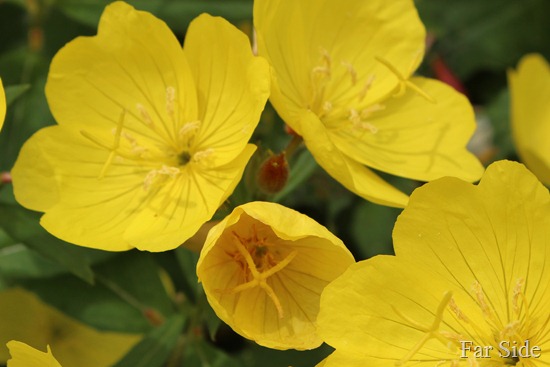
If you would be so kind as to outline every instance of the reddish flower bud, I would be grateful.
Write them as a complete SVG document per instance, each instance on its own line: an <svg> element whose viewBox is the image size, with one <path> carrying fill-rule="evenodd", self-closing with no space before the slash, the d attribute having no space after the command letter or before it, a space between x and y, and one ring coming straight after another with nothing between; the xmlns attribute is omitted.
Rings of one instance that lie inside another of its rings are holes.
<svg viewBox="0 0 550 367"><path fill-rule="evenodd" d="M258 185L263 192L270 194L274 194L282 190L288 180L289 172L288 162L287 162L285 153L283 152L277 155L273 155L266 159L260 166L257 178Z"/></svg>

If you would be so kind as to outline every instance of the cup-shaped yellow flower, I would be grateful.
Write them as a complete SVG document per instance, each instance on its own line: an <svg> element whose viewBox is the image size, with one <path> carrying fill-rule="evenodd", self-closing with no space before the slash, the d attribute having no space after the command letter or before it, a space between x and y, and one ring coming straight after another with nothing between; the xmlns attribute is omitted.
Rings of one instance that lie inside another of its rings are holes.
<svg viewBox="0 0 550 367"><path fill-rule="evenodd" d="M54 357L48 345L47 348L47 352L42 352L39 350L35 349L24 343L17 341L11 341L6 344L10 351L12 358L8 362L7 367L62 367Z"/></svg>
<svg viewBox="0 0 550 367"><path fill-rule="evenodd" d="M197 265L197 272L210 304L218 316L238 333L264 346L276 349L312 349L323 343L316 331L316 320L319 309L320 294L327 284L345 271L354 261L353 257L341 241L321 225L310 218L293 210L274 203L253 202L238 207L221 222L210 230Z"/></svg>
<svg viewBox="0 0 550 367"><path fill-rule="evenodd" d="M522 164L502 160L489 166L479 185L475 186L455 178L445 178L429 183L413 192L409 204L398 219L393 233L396 256L379 256L357 263L327 287L321 297L321 308L318 320L320 333L326 342L337 349L325 362L325 367L342 366L454 366L544 366L550 363L550 238L550 194Z"/></svg>
<svg viewBox="0 0 550 367"><path fill-rule="evenodd" d="M0 366L10 358L5 344L11 340L18 340L41 350L51 346L57 359L65 366L92 367L106 367L111 366L121 358L141 339L141 335L99 331L67 316L43 302L30 292L19 289L11 289L0 292L0 357ZM19 360L13 351L20 352L21 357L28 354L33 355L29 351L33 348L18 343L13 347L8 343L8 347L14 360ZM7 365L31 367L32 365L18 364L13 361ZM53 359L45 353L37 351L35 355ZM23 359L18 363L24 363ZM50 366L46 364L42 366Z"/></svg>
<svg viewBox="0 0 550 367"><path fill-rule="evenodd" d="M550 146L548 142L550 135L550 66L541 55L531 54L523 57L520 61L516 71L511 70L508 74L511 102L511 125L513 138L517 152L523 163L546 185L550 185Z"/></svg>
<svg viewBox="0 0 550 367"><path fill-rule="evenodd" d="M479 179L483 171L479 161L464 148L475 128L474 112L466 98L448 86L434 80L411 76L420 63L424 52L425 30L418 16L412 0L371 0L367 1L347 0L256 0L254 4L254 20L257 33L258 52L271 63L273 79L270 100L283 120L302 136L306 145L321 166L348 189L368 200L389 206L404 206L409 198L365 166L400 176L429 181L446 175L459 177L471 181Z"/></svg>
<svg viewBox="0 0 550 367"><path fill-rule="evenodd" d="M6 111L6 99L4 90L1 78L0 79L0 130L2 129L5 117Z"/></svg>
<svg viewBox="0 0 550 367"><path fill-rule="evenodd" d="M46 87L47 100L58 125L40 130L24 145L12 172L16 198L24 207L45 212L40 223L52 234L74 244L115 251L125 250L135 247L142 250L161 251L174 248L193 235L215 212L236 186L255 147L247 143L258 122L269 93L270 76L267 61L253 55L248 38L224 19L203 14L190 24L183 48L167 25L147 12L138 11L123 2L115 2L106 8L100 20L97 37L78 37L61 49L52 61Z"/></svg>

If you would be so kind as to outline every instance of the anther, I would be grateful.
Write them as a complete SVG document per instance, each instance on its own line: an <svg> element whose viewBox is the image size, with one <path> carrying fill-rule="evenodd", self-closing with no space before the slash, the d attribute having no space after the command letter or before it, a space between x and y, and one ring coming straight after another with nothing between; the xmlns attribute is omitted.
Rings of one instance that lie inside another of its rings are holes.
<svg viewBox="0 0 550 367"><path fill-rule="evenodd" d="M173 119L174 119L175 113L175 94L176 92L174 87L170 86L169 85L166 89L166 110L168 115Z"/></svg>
<svg viewBox="0 0 550 367"><path fill-rule="evenodd" d="M150 188L154 180L157 176L162 175L166 176L170 178L174 178L181 173L180 168L170 166L162 165L161 169L156 169L149 171L144 180L143 188L146 192Z"/></svg>
<svg viewBox="0 0 550 367"><path fill-rule="evenodd" d="M194 120L196 121L193 121L185 123L179 131L180 138L181 137L185 137L190 132L195 131L199 129L201 122L198 120Z"/></svg>
<svg viewBox="0 0 550 367"><path fill-rule="evenodd" d="M352 86L355 86L357 82L357 73L352 64L348 62L342 61L342 63L341 63L347 70L350 75L352 84Z"/></svg>
<svg viewBox="0 0 550 367"><path fill-rule="evenodd" d="M139 103L135 105L140 115L142 120L147 126L152 127L153 125L154 124L152 119L147 110L142 104Z"/></svg>
<svg viewBox="0 0 550 367"><path fill-rule="evenodd" d="M457 316L458 319L467 323L469 323L469 319L465 316L456 303L454 299L455 298L451 298L449 302L449 307L453 313Z"/></svg>
<svg viewBox="0 0 550 367"><path fill-rule="evenodd" d="M198 163L205 160L206 159L212 155L215 149L209 148L206 149L201 151L196 152L192 155L192 159L193 161Z"/></svg>
<svg viewBox="0 0 550 367"><path fill-rule="evenodd" d="M367 79L363 87L358 96L359 98L359 102L362 102L366 96L372 85L375 79L375 75L370 75Z"/></svg>

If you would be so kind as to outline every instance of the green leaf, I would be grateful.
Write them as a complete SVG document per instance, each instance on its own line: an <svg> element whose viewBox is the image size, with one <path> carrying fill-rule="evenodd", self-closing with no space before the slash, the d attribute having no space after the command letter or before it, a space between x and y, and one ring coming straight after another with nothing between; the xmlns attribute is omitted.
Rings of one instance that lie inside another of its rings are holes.
<svg viewBox="0 0 550 367"><path fill-rule="evenodd" d="M547 18L550 13L550 2L546 0L527 0L523 1L511 0L462 0L453 2L451 8L447 2L439 0L415 0L421 18L435 35L439 41L434 46L442 55L452 68L460 77L465 78L480 70L503 70L510 66L514 65L521 56L529 52L537 51L550 56L550 43L547 38L550 33L550 23Z"/></svg>
<svg viewBox="0 0 550 367"><path fill-rule="evenodd" d="M54 237L47 232L40 226L39 221L40 213L32 212L16 205L0 204L0 225L10 237L38 253L44 257L62 266L69 271L83 280L91 284L94 281L93 274L90 264L101 261L113 255L102 251L79 247L65 242Z"/></svg>
<svg viewBox="0 0 550 367"><path fill-rule="evenodd" d="M183 247L180 247L175 250L177 260L183 275L183 281L179 285L189 300L194 304L196 304L201 288L198 282L198 278L196 274L196 267L199 255L198 254Z"/></svg>
<svg viewBox="0 0 550 367"><path fill-rule="evenodd" d="M161 280L160 275L161 269L154 260L152 254L145 252L138 252L138 250L124 253L94 268L98 282L109 289L127 302L148 313L152 312L163 318L175 313L171 301Z"/></svg>
<svg viewBox="0 0 550 367"><path fill-rule="evenodd" d="M380 254L393 254L392 239L392 232L394 224L401 211L401 209L387 207L378 205L364 201L355 210L351 224L351 233L355 241L359 246L357 251L361 260L367 258Z"/></svg>
<svg viewBox="0 0 550 367"><path fill-rule="evenodd" d="M23 84L19 85L5 86L6 102L8 107L18 98L21 96L30 89L30 84Z"/></svg>
<svg viewBox="0 0 550 367"><path fill-rule="evenodd" d="M123 358L113 367L158 367L163 366L171 354L179 339L185 320L182 315L175 315L168 319L160 326L154 329Z"/></svg>
<svg viewBox="0 0 550 367"><path fill-rule="evenodd" d="M32 251L22 244L14 244L7 246L3 246L0 250L0 275L8 279L22 279L48 277L58 275L66 271L64 268Z"/></svg>
<svg viewBox="0 0 550 367"><path fill-rule="evenodd" d="M22 282L22 286L38 296L46 303L56 308L65 314L74 318L99 330L135 333L149 332L151 325L141 310L130 304L102 284L91 285L71 275L64 275L51 278L35 279Z"/></svg>
<svg viewBox="0 0 550 367"><path fill-rule="evenodd" d="M230 357L221 350L201 339L196 339L184 347L185 349L182 362L180 366L183 367L195 366L210 367L242 367L241 363L235 359Z"/></svg>
<svg viewBox="0 0 550 367"><path fill-rule="evenodd" d="M314 173L318 166L315 160L311 154L307 149L303 149L302 151L295 161L290 166L290 176L288 182L284 188L272 198L273 202L280 202L289 194L302 184Z"/></svg>

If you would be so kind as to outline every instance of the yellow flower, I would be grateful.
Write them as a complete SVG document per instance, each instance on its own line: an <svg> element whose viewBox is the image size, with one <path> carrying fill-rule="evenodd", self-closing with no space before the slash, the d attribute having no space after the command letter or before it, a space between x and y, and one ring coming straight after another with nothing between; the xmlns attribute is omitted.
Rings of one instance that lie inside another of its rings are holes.
<svg viewBox="0 0 550 367"><path fill-rule="evenodd" d="M204 14L195 19L189 27L183 48L167 25L147 12L138 11L123 2L115 2L106 8L101 18L97 36L76 38L57 53L52 62L45 91L51 110L59 125L45 128L34 135L24 146L12 171L16 198L24 207L45 212L40 222L49 232L62 239L79 245L114 251L126 250L135 247L142 250L162 251L174 248L190 237L209 219L232 192L256 146L247 143L258 122L269 93L269 67L265 60L253 56L248 38L225 20Z"/></svg>
<svg viewBox="0 0 550 367"><path fill-rule="evenodd" d="M198 261L197 272L211 306L219 317L238 333L262 345L276 349L311 349L319 346L322 342L316 331L316 319L319 309L320 294L327 284L341 274L355 261L342 242L325 228L307 216L277 204L262 202L253 202L238 207L227 217L210 231Z"/></svg>
<svg viewBox="0 0 550 367"><path fill-rule="evenodd" d="M4 90L1 78L0 81L0 130L2 129L5 117L6 111L6 99Z"/></svg>
<svg viewBox="0 0 550 367"><path fill-rule="evenodd" d="M255 0L254 14L259 54L272 63L272 88L270 100L283 120L302 136L306 145L320 165L332 176L350 190L364 198L377 203L392 206L405 206L409 198L365 166L396 175L421 180L432 180L446 175L459 177L471 181L478 180L483 171L479 161L464 148L475 128L473 111L466 98L448 86L434 80L411 76L420 63L424 52L425 30L418 16L412 0L371 0L367 1L347 0Z"/></svg>
<svg viewBox="0 0 550 367"><path fill-rule="evenodd" d="M47 346L47 351L45 353L31 347L24 343L16 341L10 341L7 345L13 358L8 361L8 367L62 367L52 354L49 346Z"/></svg>
<svg viewBox="0 0 550 367"><path fill-rule="evenodd" d="M65 366L92 367L107 367L112 365L126 354L140 339L141 335L98 331L71 318L44 303L30 292L19 289L10 289L0 293L0 317L2 321L0 325L0 365L6 362L9 357L8 350L4 345L11 340L19 340L41 350L47 345L51 346L57 359ZM31 349L17 342L12 349L12 345L7 344L15 361L20 358L14 354L14 350L22 352ZM17 367L18 366L13 360L9 366ZM39 352L45 359L47 354ZM31 367L25 364L19 365L23 367Z"/></svg>
<svg viewBox="0 0 550 367"><path fill-rule="evenodd" d="M550 146L547 141L550 136L550 66L541 55L532 54L524 57L520 60L517 71L512 71L508 73L511 101L511 125L513 137L518 154L522 161L544 184L550 185Z"/></svg>
<svg viewBox="0 0 550 367"><path fill-rule="evenodd" d="M550 235L550 197L548 192L523 165L507 161L501 161L490 165L477 187L452 177L443 178L416 190L412 195L409 205L398 219L393 233L396 256L379 256L357 263L327 287L321 298L321 308L318 320L321 336L337 350L325 361L325 367L340 366L421 366L481 367L514 366L541 366L550 364ZM518 353L527 342L529 351L513 354L513 346ZM478 353L480 349L487 350L487 357Z"/></svg>

